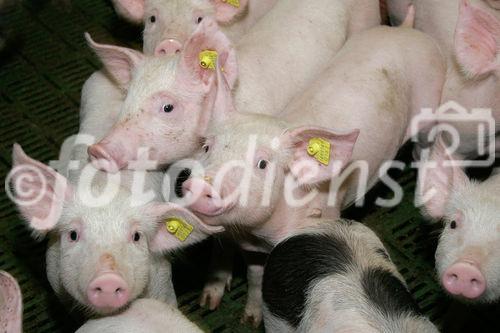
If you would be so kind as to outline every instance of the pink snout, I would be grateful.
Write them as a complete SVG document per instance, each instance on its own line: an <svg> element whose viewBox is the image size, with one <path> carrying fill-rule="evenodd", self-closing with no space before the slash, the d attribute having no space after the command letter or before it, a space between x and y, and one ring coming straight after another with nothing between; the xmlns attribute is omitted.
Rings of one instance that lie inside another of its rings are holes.
<svg viewBox="0 0 500 333"><path fill-rule="evenodd" d="M106 273L99 276L90 283L87 290L87 296L90 303L97 308L108 309L117 309L125 305L129 300L129 293L127 284L120 276L114 273Z"/></svg>
<svg viewBox="0 0 500 333"><path fill-rule="evenodd" d="M97 143L92 145L88 147L88 154L90 158L92 165L97 169L112 173L115 173L124 168L127 164L120 158L115 158L109 151L106 146L101 143Z"/></svg>
<svg viewBox="0 0 500 333"><path fill-rule="evenodd" d="M486 288L486 282L484 277L478 268L473 264L466 262L457 262L446 270L442 278L442 283L445 289L450 293L454 295L460 295L469 299L475 299L481 296L484 292Z"/></svg>
<svg viewBox="0 0 500 333"><path fill-rule="evenodd" d="M167 39L165 40L164 40L157 46L155 50L155 54L156 56L169 55L173 55L177 53L181 53L182 45L178 40L174 39Z"/></svg>
<svg viewBox="0 0 500 333"><path fill-rule="evenodd" d="M223 200L220 195L210 184L203 180L194 178L196 179L187 179L183 184L183 193L189 200L193 200L193 202L189 207L192 211L208 216L216 216L221 214L224 210Z"/></svg>

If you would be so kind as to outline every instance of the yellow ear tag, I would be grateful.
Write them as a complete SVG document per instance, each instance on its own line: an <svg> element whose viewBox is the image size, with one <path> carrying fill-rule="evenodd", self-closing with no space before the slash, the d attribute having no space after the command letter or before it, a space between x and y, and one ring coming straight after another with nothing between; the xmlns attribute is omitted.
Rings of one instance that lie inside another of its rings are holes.
<svg viewBox="0 0 500 333"><path fill-rule="evenodd" d="M224 2L237 8L241 7L240 6L240 4L239 0L221 0Z"/></svg>
<svg viewBox="0 0 500 333"><path fill-rule="evenodd" d="M310 138L307 149L308 154L312 156L321 163L328 166L330 159L330 149L331 145L330 142L321 138Z"/></svg>
<svg viewBox="0 0 500 333"><path fill-rule="evenodd" d="M165 225L168 232L172 234L181 241L185 241L189 235L190 235L193 230L193 226L189 224L183 220L179 218L169 218L165 220Z"/></svg>
<svg viewBox="0 0 500 333"><path fill-rule="evenodd" d="M207 50L205 50L201 52L200 51L199 56L200 66L205 69L211 69L215 70L217 61L218 55L217 51Z"/></svg>

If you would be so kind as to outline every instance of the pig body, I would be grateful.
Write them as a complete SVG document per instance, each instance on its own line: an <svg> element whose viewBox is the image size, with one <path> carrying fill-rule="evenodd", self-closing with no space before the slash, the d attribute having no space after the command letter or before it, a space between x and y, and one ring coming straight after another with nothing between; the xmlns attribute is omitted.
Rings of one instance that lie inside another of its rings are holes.
<svg viewBox="0 0 500 333"><path fill-rule="evenodd" d="M432 323L421 315L402 277L393 263L379 238L367 227L360 223L346 220L332 221L323 219L321 227L297 230L295 234L279 243L270 254L265 268L263 288L264 306L264 322L267 331L274 332L439 332Z"/></svg>
<svg viewBox="0 0 500 333"><path fill-rule="evenodd" d="M468 110L476 108L492 109L492 115L497 125L500 121L500 97L499 72L500 64L496 58L496 51L500 45L500 14L498 1L476 0L454 0L446 1L420 0L413 3L416 8L415 27L427 33L437 40L447 58L448 68L447 77L442 96L442 103L455 101ZM477 122L454 122L453 124L460 134L459 153L465 155L473 157L477 155L479 147ZM404 15L403 8L411 1L405 0L388 0L389 6L394 22L400 21ZM445 117L441 122L447 122Z"/></svg>
<svg viewBox="0 0 500 333"><path fill-rule="evenodd" d="M279 118L261 115L237 113L230 103L230 94L226 93L226 101L215 105L220 109L227 108L226 118L208 132L205 151L200 153L200 161L205 167L206 178L220 181L220 193L205 181L195 177L185 183L185 192L200 194L190 207L210 224L226 224L239 223L273 243L284 238L311 216L338 217L342 206L365 194L356 191L361 178L357 170L336 190L337 200L328 204L330 179L339 179L339 173L352 161L366 161L368 189L378 178L378 170L384 161L391 160L408 137L408 128L411 117L420 111L421 107L438 105L445 72L445 65L438 48L430 38L415 30L408 28L379 27L352 37L335 58L326 72L299 97L292 101ZM239 204L240 197L234 196L222 203L235 189L244 177L240 170L228 172L216 178L226 161L242 161L250 171L250 195L245 205ZM315 136L330 142L330 163L324 166L307 153L308 143ZM296 198L306 197L314 188L318 190L316 197L303 204L293 205L286 198L285 179L289 176L295 177L302 185L293 193ZM294 171L302 163L311 163L319 169L317 177L301 180L300 171ZM255 161L246 157L248 137L256 135ZM276 165L273 183L266 183L267 166ZM261 204L268 189L272 192L266 205ZM262 159L266 165L258 165Z"/></svg>
<svg viewBox="0 0 500 333"><path fill-rule="evenodd" d="M190 321L175 307L158 301L154 299L138 299L132 303L130 307L122 313L117 315L88 321L75 332L80 333L93 333L97 332L108 333L138 333L147 332L153 333L172 332L201 333L203 331Z"/></svg>
<svg viewBox="0 0 500 333"><path fill-rule="evenodd" d="M434 144L430 159L419 169L419 185L422 190L421 196L433 195L424 201L423 212L432 219L444 221L444 228L441 234L436 252L436 267L439 279L444 289L453 296L463 300L486 303L495 302L500 299L500 225L498 218L500 203L500 199L497 194L500 189L500 175L496 173L482 183L469 180L463 171L457 165L447 164L459 160L454 156L448 153L441 138Z"/></svg>

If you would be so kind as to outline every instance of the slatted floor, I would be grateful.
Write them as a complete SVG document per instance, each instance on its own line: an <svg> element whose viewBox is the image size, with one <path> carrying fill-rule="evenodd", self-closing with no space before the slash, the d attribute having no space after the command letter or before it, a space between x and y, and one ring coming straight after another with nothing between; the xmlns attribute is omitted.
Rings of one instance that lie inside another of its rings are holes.
<svg viewBox="0 0 500 333"><path fill-rule="evenodd" d="M53 1L37 0L24 0L22 4L9 7L1 15L0 24L4 26L9 38L8 47L0 55L0 178L4 179L11 165L11 147L14 142L19 142L31 156L46 162L57 157L61 143L78 129L78 111L81 86L88 76L99 67L99 63L87 47L83 38L83 31L89 31L96 41L114 43L140 48L140 31L117 18L108 0L72 0L71 8L67 10L54 6ZM412 203L415 184L414 170L406 170L396 176L405 189L405 198L402 204L392 209L379 209L372 204L376 195L391 196L386 188L379 186L367 196L367 207L361 209L351 208L346 215L365 222L382 236L394 260L405 277L414 296L425 313L448 332L500 332L500 311L498 307L468 307L450 301L441 291L435 280L433 265L433 254L437 237L436 227L424 222ZM10 271L20 282L25 303L24 318L25 332L70 332L78 325L52 294L45 276L44 259L45 242L34 241L22 224L12 204L2 191L0 195L0 269ZM213 332L259 332L239 322L245 299L246 284L241 263L239 263L232 291L226 294L219 310L211 311L199 307L197 303L208 260L209 244L205 243L174 256L174 276L180 307L188 316L206 330ZM409 147L400 157L409 162Z"/></svg>

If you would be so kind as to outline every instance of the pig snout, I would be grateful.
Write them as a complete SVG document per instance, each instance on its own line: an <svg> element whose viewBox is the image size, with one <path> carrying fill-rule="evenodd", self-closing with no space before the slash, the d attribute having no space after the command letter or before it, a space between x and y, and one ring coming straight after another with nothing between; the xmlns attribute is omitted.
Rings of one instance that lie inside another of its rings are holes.
<svg viewBox="0 0 500 333"><path fill-rule="evenodd" d="M168 38L170 39L166 39L159 43L154 52L156 56L169 55L173 55L181 52L182 46L182 45L178 40L173 38Z"/></svg>
<svg viewBox="0 0 500 333"><path fill-rule="evenodd" d="M189 208L198 213L208 216L216 216L222 214L225 209L222 197L215 189L215 188L206 181L202 179L193 178L195 179L189 179L183 183L183 192L186 197L193 201Z"/></svg>
<svg viewBox="0 0 500 333"><path fill-rule="evenodd" d="M484 277L476 265L468 262L460 261L447 268L442 278L442 282L445 289L450 293L454 295L460 295L469 299L475 299L481 296L484 292L486 288L486 282Z"/></svg>
<svg viewBox="0 0 500 333"><path fill-rule="evenodd" d="M87 296L90 303L97 308L113 309L117 309L128 303L129 299L129 291L126 282L117 273L105 273L92 280L87 289Z"/></svg>
<svg viewBox="0 0 500 333"><path fill-rule="evenodd" d="M94 144L88 147L88 154L90 158L92 165L97 169L112 173L115 173L124 168L127 164L123 157L124 154L120 154L120 149L113 149L107 144L101 142L101 143Z"/></svg>

